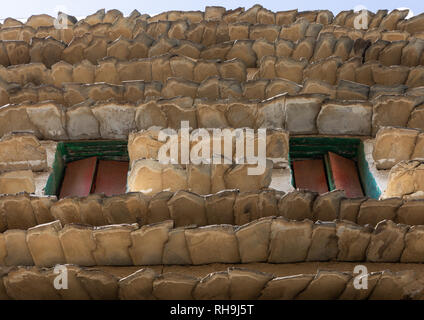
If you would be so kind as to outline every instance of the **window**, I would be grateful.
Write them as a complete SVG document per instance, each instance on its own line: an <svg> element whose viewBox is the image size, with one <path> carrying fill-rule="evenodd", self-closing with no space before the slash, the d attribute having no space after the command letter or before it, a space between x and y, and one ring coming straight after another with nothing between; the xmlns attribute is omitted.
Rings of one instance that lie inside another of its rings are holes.
<svg viewBox="0 0 424 320"><path fill-rule="evenodd" d="M55 195L61 198L72 196L77 196L82 197L92 193L103 193L108 196L126 193L127 174L129 166L127 148L127 141L85 141L83 142L62 142L58 144L55 160L53 167L53 171L48 180L45 190L46 195Z"/></svg>
<svg viewBox="0 0 424 320"><path fill-rule="evenodd" d="M363 173L359 170L358 161L361 155L360 148L363 147L359 139L347 138L311 137L306 138L300 137L295 137L290 139L290 161L293 174L293 179L292 184L297 188L306 189L320 193L323 193L337 189L344 190L348 198L364 197L365 193L360 176L369 177L366 173L366 168L362 168Z"/></svg>

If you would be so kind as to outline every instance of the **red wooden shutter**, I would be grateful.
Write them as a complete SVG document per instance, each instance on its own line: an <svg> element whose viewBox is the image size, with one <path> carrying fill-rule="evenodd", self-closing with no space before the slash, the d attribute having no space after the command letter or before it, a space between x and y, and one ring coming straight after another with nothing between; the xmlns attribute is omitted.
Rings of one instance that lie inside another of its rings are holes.
<svg viewBox="0 0 424 320"><path fill-rule="evenodd" d="M296 188L309 190L321 193L329 192L326 177L323 159L314 159L312 160L299 160L293 161L293 166L294 176Z"/></svg>
<svg viewBox="0 0 424 320"><path fill-rule="evenodd" d="M92 185L95 172L96 171L97 157L91 157L85 159L71 162L66 165L65 173L59 197L62 198L70 196L76 196L83 197L89 195Z"/></svg>
<svg viewBox="0 0 424 320"><path fill-rule="evenodd" d="M329 152L329 161L334 182L336 189L344 190L347 197L351 198L360 197L364 196L361 185L356 165L354 161L340 156L335 153Z"/></svg>
<svg viewBox="0 0 424 320"><path fill-rule="evenodd" d="M98 168L94 186L93 187L93 193L103 193L109 196L116 195L126 193L127 174L129 166L129 162L117 161L113 161L99 160Z"/></svg>

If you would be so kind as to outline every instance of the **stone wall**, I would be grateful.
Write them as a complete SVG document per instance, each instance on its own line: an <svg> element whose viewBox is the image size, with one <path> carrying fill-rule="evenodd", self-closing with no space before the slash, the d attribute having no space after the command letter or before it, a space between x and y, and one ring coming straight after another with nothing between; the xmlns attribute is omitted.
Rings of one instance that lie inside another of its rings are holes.
<svg viewBox="0 0 424 320"><path fill-rule="evenodd" d="M424 160L424 135L423 131L414 129L387 127L383 127L377 132L373 154L374 160L378 169L390 169L401 161L412 160Z"/></svg>
<svg viewBox="0 0 424 320"><path fill-rule="evenodd" d="M307 219L301 221L289 220L283 217L266 217L238 227L226 224L215 225L211 224L201 227L190 226L174 228L174 221L170 220L140 227L136 224L116 224L97 227L75 224L68 224L63 227L58 220L30 228L26 230L10 229L0 235L0 264L8 266L29 265L47 267L65 263L86 266L173 265L200 265L216 263L289 263L323 261L349 261L424 263L424 228L420 226L411 226L395 223L390 220L380 221L374 229L368 225L364 227L347 221L324 222L318 221L314 223Z"/></svg>
<svg viewBox="0 0 424 320"><path fill-rule="evenodd" d="M383 195L384 198L394 197L415 198L423 198L424 194L424 161L412 160L404 160L393 166L390 171L388 185Z"/></svg>
<svg viewBox="0 0 424 320"><path fill-rule="evenodd" d="M210 273L203 277L190 276L182 273L160 273L149 268L143 268L125 277L118 277L106 271L91 269L67 264L69 278L67 290L56 290L52 284L57 275L52 268L25 267L11 268L0 268L0 300L20 300L46 299L53 300L113 300L117 299L128 300L146 299L151 300L222 300L226 299L241 300L263 299L270 300L278 299L286 300L293 299L304 300L315 299L324 300L343 299L354 300L419 299L422 295L423 287L417 280L417 275L412 271L391 272L387 270L368 274L368 289L358 291L354 287L354 278L351 273L334 271L319 271L315 274L300 274L293 276L277 277L271 274L244 268L231 267L224 271Z"/></svg>
<svg viewBox="0 0 424 320"><path fill-rule="evenodd" d="M81 87L85 95L81 96L79 91L70 89L66 91L67 99L89 100L67 108L58 102L49 101L36 103L22 103L18 105L10 105L0 108L0 136L17 131L31 132L39 138L48 140L89 139L126 139L131 131L148 129L152 126L167 127L179 130L182 120L188 120L191 128L257 128L264 127L277 129L284 128L292 134L318 134L353 135L375 135L381 126L397 126L424 129L422 119L424 111L420 96L400 95L388 95L380 96L370 102L362 101L326 100L326 96L318 94L288 95L281 95L261 101L242 99L236 102L231 100L195 99L187 94L184 84L175 79L170 79L166 86L175 98L135 102L120 102L115 97L116 89L105 84L96 84L90 87ZM94 102L91 97L95 99L99 93L102 100ZM105 101L109 95L115 101ZM47 116L50 121L43 121ZM23 95L25 101L27 96Z"/></svg>
<svg viewBox="0 0 424 320"><path fill-rule="evenodd" d="M300 221L307 219L314 221L323 221L344 220L364 225L368 224L374 226L379 222L386 219L399 223L414 225L424 225L424 200L415 199L403 200L396 198L380 200L364 198L346 199L342 191L335 191L320 195L311 192L298 190L285 194L280 191L266 190L251 192L240 192L236 190L225 190L205 196L185 191L170 192L166 191L150 196L139 193L130 193L117 196L107 197L100 195L92 195L82 198L67 198L57 201L55 197L38 197L25 194L0 196L0 231L4 232L9 229L28 229L36 225L58 220L64 225L75 223L97 226L125 223L136 223L143 225L166 221L172 219L177 227L193 225L204 226L212 224L221 224L242 225L263 217L272 216L279 216L289 219Z"/></svg>

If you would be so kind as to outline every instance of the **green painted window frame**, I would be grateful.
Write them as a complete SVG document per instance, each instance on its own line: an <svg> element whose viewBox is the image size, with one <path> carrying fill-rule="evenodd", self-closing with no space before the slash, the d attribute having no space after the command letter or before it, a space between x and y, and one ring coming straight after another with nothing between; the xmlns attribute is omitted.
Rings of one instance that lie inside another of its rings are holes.
<svg viewBox="0 0 424 320"><path fill-rule="evenodd" d="M128 142L123 140L98 140L94 141L80 141L58 142L51 173L47 181L44 191L45 195L51 195L58 196L64 175L66 164L70 162L96 156L100 160L129 161L127 146Z"/></svg>
<svg viewBox="0 0 424 320"><path fill-rule="evenodd" d="M327 162L326 156L329 151L350 159L356 161L360 180L363 190L363 191L367 197L378 199L382 192L379 188L372 174L365 158L364 145L362 140L358 138L338 137L290 137L289 142L289 158L290 168L292 172L292 185L295 186L292 164L292 160L309 159L322 159ZM330 191L335 189L334 183L331 178L331 172L328 172L329 165L326 165L326 173Z"/></svg>

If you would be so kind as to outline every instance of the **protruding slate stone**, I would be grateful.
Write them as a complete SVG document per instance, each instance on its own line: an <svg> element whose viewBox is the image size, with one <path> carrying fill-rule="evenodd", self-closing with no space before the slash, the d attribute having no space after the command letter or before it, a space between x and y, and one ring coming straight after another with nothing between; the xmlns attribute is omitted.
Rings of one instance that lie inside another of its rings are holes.
<svg viewBox="0 0 424 320"><path fill-rule="evenodd" d="M27 266L34 265L34 262L27 245L26 238L27 233L26 230L8 230L3 234L4 240L4 248L5 252L4 260L4 264L10 266Z"/></svg>
<svg viewBox="0 0 424 320"><path fill-rule="evenodd" d="M292 300L309 285L312 280L313 280L314 276L310 275L305 275L301 274L301 275L288 276L284 277L277 277L273 279L268 282L263 290L259 299L264 300Z"/></svg>
<svg viewBox="0 0 424 320"><path fill-rule="evenodd" d="M92 300L113 300L117 299L118 295L118 279L114 276L106 272L98 270L82 270L77 274L77 278L80 282L82 286L87 292Z"/></svg>
<svg viewBox="0 0 424 320"><path fill-rule="evenodd" d="M341 200L346 196L343 190L333 190L335 191L328 192L324 194L320 195L315 199L313 207L313 213L314 219L318 220L327 221L331 221L338 218L340 209L340 204Z"/></svg>
<svg viewBox="0 0 424 320"><path fill-rule="evenodd" d="M372 235L367 252L367 260L373 262L398 262L400 259L405 246L405 240L404 242L405 235L408 230L408 226L397 224L389 220L386 220L378 223Z"/></svg>
<svg viewBox="0 0 424 320"><path fill-rule="evenodd" d="M342 294L346 287L347 283L352 276L340 272L334 271L319 271L315 277L310 283L307 288L296 297L296 299L309 300L314 300L318 299L323 300L331 300L336 299Z"/></svg>
<svg viewBox="0 0 424 320"><path fill-rule="evenodd" d="M272 275L265 273L256 271L252 271L239 268L228 268L228 275L230 282L230 299L235 300L253 300L258 298L262 290L268 282L272 279Z"/></svg>
<svg viewBox="0 0 424 320"><path fill-rule="evenodd" d="M118 284L119 288L119 298L123 300L153 300L154 296L152 295L153 289L153 282L156 276L156 274L152 269L146 268L137 271L119 280Z"/></svg>
<svg viewBox="0 0 424 320"><path fill-rule="evenodd" d="M271 226L270 244L269 251L268 262L275 263L284 263L305 261L309 248L311 244L312 230L313 223L309 220L299 221L289 221L280 217L273 220Z"/></svg>
<svg viewBox="0 0 424 320"><path fill-rule="evenodd" d="M390 199L382 199L384 200L369 199L362 203L358 214L357 223L363 225L370 224L371 226L375 226L381 221L386 220L390 220L394 221L396 217L397 210L401 204L401 200L398 198L394 198Z"/></svg>
<svg viewBox="0 0 424 320"><path fill-rule="evenodd" d="M111 226L97 227L93 232L93 236L96 242L96 249L92 252L97 265L121 265L128 266L133 264L128 248L131 246L131 240L130 233L136 229L136 225L109 225Z"/></svg>
<svg viewBox="0 0 424 320"><path fill-rule="evenodd" d="M217 263L236 263L240 261L237 239L235 235L233 226L227 225L223 225L219 226L208 226L195 229L186 229L185 233L187 244L193 264L198 265L198 264Z"/></svg>
<svg viewBox="0 0 424 320"><path fill-rule="evenodd" d="M65 258L58 234L62 227L60 222L56 220L57 221L36 226L27 230L27 242L29 250L36 266L53 266L57 264L62 264L66 262Z"/></svg>
<svg viewBox="0 0 424 320"><path fill-rule="evenodd" d="M143 226L139 229L131 233L131 240L132 244L129 249L130 254L134 265L149 265L162 264L162 258L164 245L168 240L168 234L170 229L172 229L174 222L171 220L152 225Z"/></svg>
<svg viewBox="0 0 424 320"><path fill-rule="evenodd" d="M223 271L216 272L210 273L200 280L197 284L193 292L194 299L199 300L227 300L231 297L229 295L230 281L227 272Z"/></svg>
<svg viewBox="0 0 424 320"><path fill-rule="evenodd" d="M336 223L336 234L338 239L337 242L338 249L337 260L342 261L363 261L366 256L366 252L368 245L370 241L372 229L368 227L364 227L345 221L340 221Z"/></svg>
<svg viewBox="0 0 424 320"><path fill-rule="evenodd" d="M332 222L325 222L317 221L314 225L312 231L312 240L311 245L308 252L307 261L327 261L332 260L336 258L338 253L338 238L336 232L336 224Z"/></svg>
<svg viewBox="0 0 424 320"><path fill-rule="evenodd" d="M165 244L163 250L163 254L162 263L166 265L167 264L184 265L192 264L192 263L185 236L185 231L186 227L179 227L181 228L176 228L169 231L168 236L168 240Z"/></svg>
<svg viewBox="0 0 424 320"><path fill-rule="evenodd" d="M265 217L242 226L236 230L236 234L240 255L241 261L242 263L259 262L266 261L268 257L268 251L270 239L270 235L272 219Z"/></svg>
<svg viewBox="0 0 424 320"><path fill-rule="evenodd" d="M280 215L288 219L300 221L304 219L313 219L313 212L312 210L315 199L317 195L316 193L310 192L303 190L295 190L295 191L288 193L282 197L279 201L278 206Z"/></svg>
<svg viewBox="0 0 424 320"><path fill-rule="evenodd" d="M207 220L205 208L205 202L204 198L196 194L184 191L177 191L173 196L168 202L169 212L170 210L170 216L175 222L175 227L186 226L194 224L198 226L202 226L207 224Z"/></svg>
<svg viewBox="0 0 424 320"><path fill-rule="evenodd" d="M63 229L59 231L59 238L63 251L65 258L67 263L83 266L90 266L97 265L92 253L96 248L96 244L93 235L93 228L75 224L67 224Z"/></svg>

